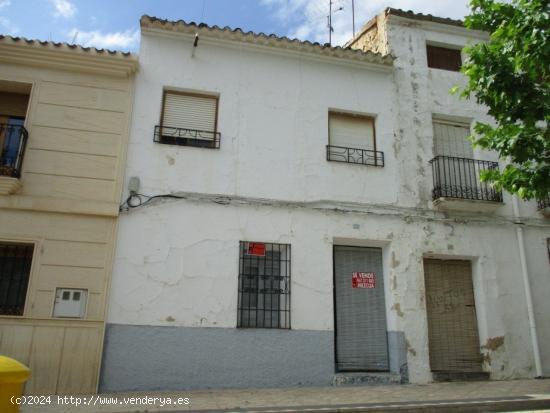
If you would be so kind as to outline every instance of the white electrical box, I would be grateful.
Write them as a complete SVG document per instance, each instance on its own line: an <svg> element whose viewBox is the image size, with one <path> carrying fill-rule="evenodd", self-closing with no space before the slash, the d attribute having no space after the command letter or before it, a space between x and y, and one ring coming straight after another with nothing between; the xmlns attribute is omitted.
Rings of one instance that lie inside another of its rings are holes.
<svg viewBox="0 0 550 413"><path fill-rule="evenodd" d="M87 299L87 289L57 288L54 306L53 316L56 317L79 318L83 318L85 315Z"/></svg>

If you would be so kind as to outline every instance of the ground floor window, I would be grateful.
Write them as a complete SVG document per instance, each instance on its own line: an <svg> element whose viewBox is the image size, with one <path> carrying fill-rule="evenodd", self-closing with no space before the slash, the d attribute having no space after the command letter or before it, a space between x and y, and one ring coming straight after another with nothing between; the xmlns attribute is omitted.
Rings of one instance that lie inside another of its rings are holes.
<svg viewBox="0 0 550 413"><path fill-rule="evenodd" d="M0 242L0 315L23 315L24 308L30 274L32 260L34 248L34 244L27 244L7 242Z"/></svg>
<svg viewBox="0 0 550 413"><path fill-rule="evenodd" d="M290 329L290 245L284 244L240 241L239 253L238 319L237 326L244 328L273 328Z"/></svg>

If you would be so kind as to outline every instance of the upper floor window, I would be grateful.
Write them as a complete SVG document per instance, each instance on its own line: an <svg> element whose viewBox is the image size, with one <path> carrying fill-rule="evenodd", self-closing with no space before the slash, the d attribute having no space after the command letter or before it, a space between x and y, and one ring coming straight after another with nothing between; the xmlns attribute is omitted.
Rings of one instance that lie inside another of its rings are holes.
<svg viewBox="0 0 550 413"><path fill-rule="evenodd" d="M188 146L211 148L219 148L220 140L220 135L217 130L218 97L212 95L182 92L178 91L165 90L163 96L160 125L155 128L155 141L161 143Z"/></svg>
<svg viewBox="0 0 550 413"><path fill-rule="evenodd" d="M21 173L21 169L26 142L28 133L24 126L26 116L28 108L31 85L17 82L4 81L0 80L0 176L19 177Z"/></svg>
<svg viewBox="0 0 550 413"><path fill-rule="evenodd" d="M461 65L462 65L461 50L457 49L444 47L429 45L427 45L427 57L428 67L453 71L460 71Z"/></svg>
<svg viewBox="0 0 550 413"><path fill-rule="evenodd" d="M23 315L32 262L34 248L34 244L26 244L6 242L0 242L0 315L14 315L19 316Z"/></svg>
<svg viewBox="0 0 550 413"><path fill-rule="evenodd" d="M327 160L334 161L377 166L384 166L384 157L382 152L376 150L376 144L374 118L369 116L337 112L329 112L329 144L327 147Z"/></svg>

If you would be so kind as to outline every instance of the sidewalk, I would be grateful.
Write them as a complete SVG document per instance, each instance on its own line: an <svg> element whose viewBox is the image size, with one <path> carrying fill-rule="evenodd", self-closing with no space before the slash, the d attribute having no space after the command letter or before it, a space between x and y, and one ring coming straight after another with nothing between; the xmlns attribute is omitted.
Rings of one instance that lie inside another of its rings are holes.
<svg viewBox="0 0 550 413"><path fill-rule="evenodd" d="M57 405L57 396L52 396L52 405L28 406L21 406L21 413L71 413L76 412L95 413L144 412L246 411L271 412L387 412L391 411L408 412L431 412L440 411L465 412L529 410L534 411L546 409L550 410L550 379L544 380L524 380L450 383L439 383L424 385L396 385L348 387L309 387L274 389L204 390L173 392L146 392L107 394L85 396L88 403L96 402L95 406ZM142 398L147 397L171 398L172 402L179 398L189 398L189 404L162 406L160 400L155 404L128 404L124 398L135 397ZM117 397L115 405L98 405L106 402L111 397Z"/></svg>

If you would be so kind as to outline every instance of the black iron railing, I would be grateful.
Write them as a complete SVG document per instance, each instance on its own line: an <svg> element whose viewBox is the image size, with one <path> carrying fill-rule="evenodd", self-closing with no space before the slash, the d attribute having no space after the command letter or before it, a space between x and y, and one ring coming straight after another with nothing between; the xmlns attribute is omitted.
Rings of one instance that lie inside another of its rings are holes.
<svg viewBox="0 0 550 413"><path fill-rule="evenodd" d="M5 176L19 178L21 174L21 169L25 150L26 142L28 138L28 132L23 126L19 125L4 124L0 123L0 176Z"/></svg>
<svg viewBox="0 0 550 413"><path fill-rule="evenodd" d="M199 130L164 126L159 126L155 126L154 141L158 143L185 146L201 147L204 148L219 149L220 145L221 134L217 132Z"/></svg>
<svg viewBox="0 0 550 413"><path fill-rule="evenodd" d="M550 208L550 194L548 194L545 198L539 199L537 201L537 205L539 210L543 210L547 208Z"/></svg>
<svg viewBox="0 0 550 413"><path fill-rule="evenodd" d="M438 156L430 161L432 166L433 178L433 199L444 198L453 198L485 201L502 202L502 193L491 187L489 183L485 182L481 182L480 176L483 171L498 169L498 162L446 156Z"/></svg>
<svg viewBox="0 0 550 413"><path fill-rule="evenodd" d="M332 161L349 163L383 167L384 165L384 153L380 151L371 150L330 145L327 145L327 160Z"/></svg>

